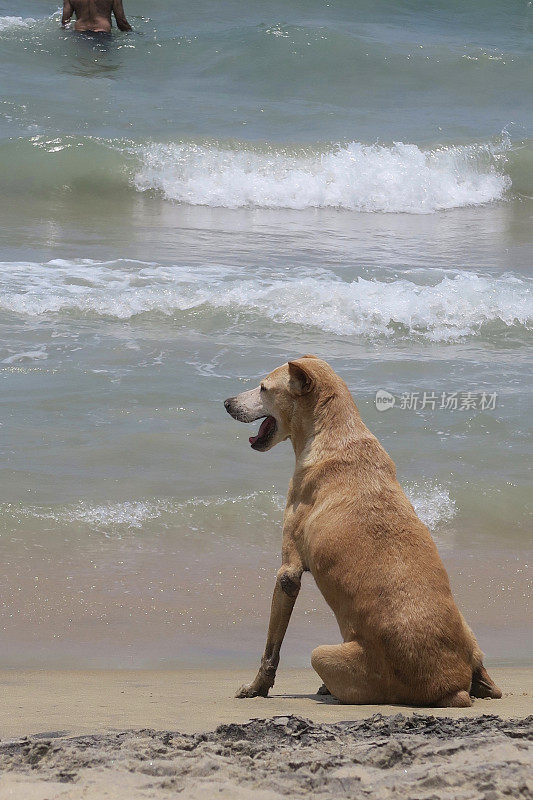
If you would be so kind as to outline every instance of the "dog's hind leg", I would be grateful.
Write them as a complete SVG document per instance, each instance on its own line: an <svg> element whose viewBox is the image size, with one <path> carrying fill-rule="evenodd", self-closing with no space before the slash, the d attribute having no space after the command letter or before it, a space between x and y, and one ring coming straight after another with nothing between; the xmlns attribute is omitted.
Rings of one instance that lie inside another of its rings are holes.
<svg viewBox="0 0 533 800"><path fill-rule="evenodd" d="M317 647L312 653L311 664L320 677L331 694L343 703L350 704L367 704L384 703L389 701L387 688L381 679L377 677L375 668L370 662L366 651L363 646L356 641L350 641L337 645L330 646L326 645Z"/></svg>
<svg viewBox="0 0 533 800"><path fill-rule="evenodd" d="M435 707L440 708L455 707L462 708L471 706L472 704L469 694L466 690L461 690L449 694L433 705Z"/></svg>

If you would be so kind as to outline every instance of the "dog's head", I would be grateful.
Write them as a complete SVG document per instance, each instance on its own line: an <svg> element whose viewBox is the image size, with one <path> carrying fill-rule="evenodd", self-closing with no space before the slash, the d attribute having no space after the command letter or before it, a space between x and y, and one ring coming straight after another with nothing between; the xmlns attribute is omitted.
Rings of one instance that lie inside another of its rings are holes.
<svg viewBox="0 0 533 800"><path fill-rule="evenodd" d="M334 386L347 388L344 383L326 362L313 356L308 355L284 364L267 375L258 387L226 400L224 405L229 414L238 421L249 423L259 419L263 420L257 434L248 438L252 448L261 452L266 452L280 442L292 437L308 422L312 422L317 406L325 402L334 390Z"/></svg>

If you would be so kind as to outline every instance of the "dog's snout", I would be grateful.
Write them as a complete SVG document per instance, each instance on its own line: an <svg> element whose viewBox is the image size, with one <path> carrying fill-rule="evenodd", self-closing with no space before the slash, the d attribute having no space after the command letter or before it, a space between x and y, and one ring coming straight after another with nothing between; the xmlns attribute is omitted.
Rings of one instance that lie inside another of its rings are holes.
<svg viewBox="0 0 533 800"><path fill-rule="evenodd" d="M232 400L235 398L229 398L224 401L224 406L226 410L227 411L228 411L229 413L232 402Z"/></svg>

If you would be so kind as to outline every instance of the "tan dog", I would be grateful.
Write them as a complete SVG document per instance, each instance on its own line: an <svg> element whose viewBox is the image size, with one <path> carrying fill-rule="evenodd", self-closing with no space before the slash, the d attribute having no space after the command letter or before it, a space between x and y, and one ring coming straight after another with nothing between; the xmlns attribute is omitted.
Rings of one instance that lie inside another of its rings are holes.
<svg viewBox="0 0 533 800"><path fill-rule="evenodd" d="M310 355L277 368L256 388L224 401L227 411L238 421L250 422L264 417L257 435L249 438L253 449L264 452L290 437L296 457L295 471L289 487L283 527L282 562L275 585L267 642L259 671L254 681L238 690L237 697L266 696L274 683L280 649L300 586L302 572L310 571L337 619L345 643L315 648L310 661L329 692L344 703L367 704L386 703L465 707L471 705L470 694L477 697L502 697L482 665L483 656L474 636L455 605L446 572L427 528L419 519L396 479L395 464L363 423L347 386L326 362Z"/></svg>

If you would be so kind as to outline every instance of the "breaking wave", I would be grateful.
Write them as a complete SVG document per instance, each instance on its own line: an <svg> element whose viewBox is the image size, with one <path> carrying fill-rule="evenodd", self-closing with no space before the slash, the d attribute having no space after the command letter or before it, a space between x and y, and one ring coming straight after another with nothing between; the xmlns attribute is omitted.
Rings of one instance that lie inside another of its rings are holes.
<svg viewBox="0 0 533 800"><path fill-rule="evenodd" d="M70 136L15 138L0 143L1 178L7 191L15 193L27 191L28 183L34 188L35 176L39 175L38 192L40 196L64 192L66 186L73 196L89 193L117 197L136 192L153 192L171 201L198 206L236 208L338 209L342 211L425 214L461 207L482 205L518 195L531 196L533 189L533 144L531 140L513 144L505 133L498 141L422 149L415 144L367 145L356 142L335 145L282 147L271 144L255 145L244 142L222 144L216 141L169 143L140 143L122 139Z"/></svg>
<svg viewBox="0 0 533 800"><path fill-rule="evenodd" d="M498 145L485 144L445 147L424 151L414 144L395 143L391 146L362 144L357 142L329 147L321 151L311 148L303 148L293 151L278 148L228 147L188 143L152 144L140 148L142 166L135 176L134 184L139 191L157 190L169 199L189 204L234 208L247 206L296 209L315 208L333 208L366 212L402 212L422 214L440 210L479 205L502 199L511 185L511 180L501 169L499 161L511 145L506 139Z"/></svg>
<svg viewBox="0 0 533 800"><path fill-rule="evenodd" d="M80 259L73 261L55 260L47 263L9 262L0 263L0 310L31 317L54 313L78 313L123 320L150 313L181 319L216 317L222 311L226 321L260 319L276 325L291 324L335 334L369 337L413 336L435 341L451 341L482 334L489 325L492 332L505 332L512 328L531 330L533 319L533 304L530 281L511 274L495 278L462 270L440 271L430 282L421 283L405 278L388 280L360 277L351 281L343 280L331 271L294 269L291 273L271 273L219 266L190 268L120 260L105 262Z"/></svg>
<svg viewBox="0 0 533 800"><path fill-rule="evenodd" d="M58 525L70 525L76 523L92 530L104 532L119 529L139 529L158 519L167 517L174 527L176 516L181 516L185 525L197 528L198 524L209 521L213 512L218 514L230 509L232 514L241 510L244 519L253 507L255 517L269 520L274 524L279 523L286 499L276 492L261 490L244 495L229 495L194 497L181 501L168 498L161 498L94 504L83 501L63 507L0 506L0 514L6 512L12 516L49 520ZM433 531L453 518L456 512L455 502L451 498L448 491L437 484L422 484L412 483L405 487L405 491L421 520Z"/></svg>

